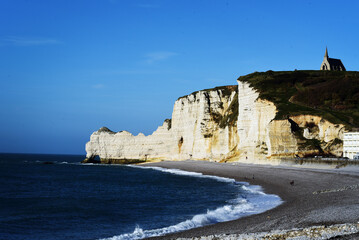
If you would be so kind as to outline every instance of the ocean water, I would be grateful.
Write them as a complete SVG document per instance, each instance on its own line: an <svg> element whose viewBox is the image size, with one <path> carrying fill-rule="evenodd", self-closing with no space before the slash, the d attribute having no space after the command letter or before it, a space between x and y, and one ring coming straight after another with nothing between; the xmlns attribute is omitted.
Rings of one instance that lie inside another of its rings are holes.
<svg viewBox="0 0 359 240"><path fill-rule="evenodd" d="M232 179L209 176L172 169L153 168L133 166L115 165L80 164L85 156L62 155L0 154L0 239L48 239L139 239L151 236L157 236L169 233L240 218L240 217L265 211L280 204L281 200L278 196L265 194L261 190L259 186L251 186L246 183L239 183Z"/></svg>

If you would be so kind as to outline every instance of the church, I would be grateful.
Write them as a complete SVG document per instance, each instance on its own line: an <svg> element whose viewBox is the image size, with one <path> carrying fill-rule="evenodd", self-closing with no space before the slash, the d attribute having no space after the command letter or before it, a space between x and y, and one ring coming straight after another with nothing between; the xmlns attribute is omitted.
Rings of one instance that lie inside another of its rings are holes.
<svg viewBox="0 0 359 240"><path fill-rule="evenodd" d="M327 47L326 49L323 61L321 65L320 70L327 70L342 71L346 71L346 70L341 60L339 59L329 58L328 53Z"/></svg>

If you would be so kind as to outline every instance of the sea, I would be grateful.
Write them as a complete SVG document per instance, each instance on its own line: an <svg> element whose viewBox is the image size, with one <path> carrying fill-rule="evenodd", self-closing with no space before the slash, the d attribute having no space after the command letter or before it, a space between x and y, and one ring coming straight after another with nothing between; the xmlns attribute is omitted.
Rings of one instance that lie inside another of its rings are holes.
<svg viewBox="0 0 359 240"><path fill-rule="evenodd" d="M0 239L13 240L30 239L34 240L69 239L110 239L114 240L131 239L140 239L153 236L159 236L202 226L241 218L241 217L266 211L279 205L283 201L277 196L264 193L260 186L252 186L244 182L237 182L233 179L204 175L200 173L154 167L126 165L80 164L85 156L77 155L12 154L0 154Z"/></svg>

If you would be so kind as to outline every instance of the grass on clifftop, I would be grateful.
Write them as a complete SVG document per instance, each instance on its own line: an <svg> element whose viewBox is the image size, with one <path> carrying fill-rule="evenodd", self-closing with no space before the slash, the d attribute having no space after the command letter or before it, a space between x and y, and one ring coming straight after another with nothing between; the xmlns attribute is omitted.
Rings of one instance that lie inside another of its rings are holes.
<svg viewBox="0 0 359 240"><path fill-rule="evenodd" d="M273 102L276 106L278 111L275 119L285 119L289 116L293 115L308 114L321 116L334 124L343 124L349 129L359 127L359 72L349 71L345 72L333 71L317 71L312 70L308 71L286 71L276 72L272 71L262 72L257 72L244 76L238 78L239 81L249 82L250 86L258 90L260 99L266 99Z"/></svg>
<svg viewBox="0 0 359 240"><path fill-rule="evenodd" d="M188 97L190 95L196 94L201 91L207 92L215 91L219 90L223 91L222 92L225 96L229 96L231 95L233 91L237 91L237 89L238 85L230 85L226 86L221 86L209 89L200 90L200 91L196 91L188 95L183 96L178 98L177 100Z"/></svg>

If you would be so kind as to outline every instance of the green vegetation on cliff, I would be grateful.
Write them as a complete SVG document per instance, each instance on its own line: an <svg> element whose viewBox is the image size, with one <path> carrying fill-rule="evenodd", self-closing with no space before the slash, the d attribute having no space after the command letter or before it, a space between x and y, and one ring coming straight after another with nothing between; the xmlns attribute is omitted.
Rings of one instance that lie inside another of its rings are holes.
<svg viewBox="0 0 359 240"><path fill-rule="evenodd" d="M183 98L185 98L191 95L195 95L200 92L206 92L208 93L212 91L220 91L222 92L224 96L229 96L231 95L233 91L237 91L237 85L230 85L226 86L221 86L213 88L207 89L202 90L193 92L191 94L180 97L176 100L179 100Z"/></svg>
<svg viewBox="0 0 359 240"><path fill-rule="evenodd" d="M260 98L272 101L276 106L278 111L275 119L285 119L289 116L304 114L308 114L320 116L335 124L343 124L348 128L359 127L359 72L349 71L345 72L333 71L312 71L286 71L276 72L272 71L262 72L257 72L244 76L238 78L239 81L248 82L250 86L258 90Z"/></svg>
<svg viewBox="0 0 359 240"><path fill-rule="evenodd" d="M220 128L224 128L227 126L234 126L238 118L238 111L239 107L238 102L238 92L237 92L234 97L233 100L227 110L222 117L219 122L219 126Z"/></svg>

